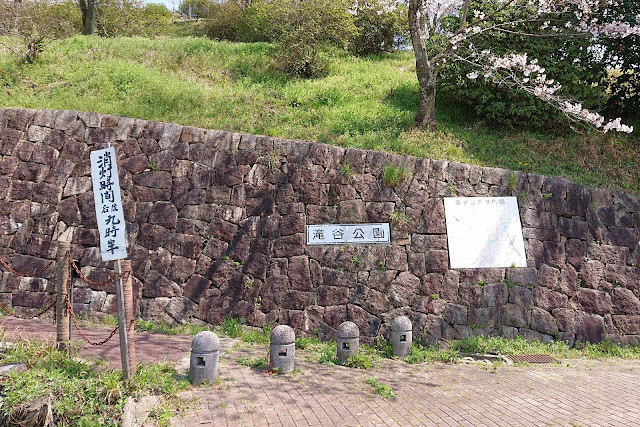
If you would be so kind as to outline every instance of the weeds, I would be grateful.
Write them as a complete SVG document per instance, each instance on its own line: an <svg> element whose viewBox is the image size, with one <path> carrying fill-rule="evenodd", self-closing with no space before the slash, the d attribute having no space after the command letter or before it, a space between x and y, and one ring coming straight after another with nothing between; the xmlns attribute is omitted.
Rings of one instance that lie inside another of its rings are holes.
<svg viewBox="0 0 640 427"><path fill-rule="evenodd" d="M170 324L162 322L159 323L148 321L141 319L136 319L135 324L135 331L145 331L169 335L181 335L185 334L190 335L195 335L200 332L212 330L209 326L189 323L183 324ZM117 323L117 317L109 316L102 321L108 324L113 324L114 327Z"/></svg>
<svg viewBox="0 0 640 427"><path fill-rule="evenodd" d="M345 179L347 183L349 183L353 180L355 173L352 169L350 165L348 163L344 163L341 167L341 174Z"/></svg>
<svg viewBox="0 0 640 427"><path fill-rule="evenodd" d="M222 324L216 329L221 333L231 338L237 338L242 336L244 331L244 319L232 317L224 317Z"/></svg>
<svg viewBox="0 0 640 427"><path fill-rule="evenodd" d="M395 396L391 387L387 385L381 383L372 377L368 377L364 382L372 387L373 387L374 391L381 396L388 399L392 399L396 397Z"/></svg>
<svg viewBox="0 0 640 427"><path fill-rule="evenodd" d="M398 185L405 179L409 177L409 174L404 165L402 165L399 167L392 165L384 166L382 173L382 181L384 185L390 188L394 187Z"/></svg>
<svg viewBox="0 0 640 427"><path fill-rule="evenodd" d="M257 357L253 357L239 356L236 360L236 362L244 366L256 369L261 369L266 367L268 363L265 358Z"/></svg>
<svg viewBox="0 0 640 427"><path fill-rule="evenodd" d="M459 357L456 351L442 349L435 347L425 347L419 344L412 343L412 346L410 355L406 356L404 360L408 363L412 364L441 362L442 363L458 363Z"/></svg>
<svg viewBox="0 0 640 427"><path fill-rule="evenodd" d="M5 417L9 415L11 409L40 397L51 397L54 422L58 425L90 425L115 426L121 423L123 406L128 398L149 394L159 394L165 399L155 414L162 423L161 414L172 414L179 410L182 401L173 398L180 391L189 387L188 381L178 376L175 370L167 364L147 365L139 365L136 373L129 381L123 381L119 372L108 369L102 364L93 364L80 360L76 350L72 348L69 356L64 352L56 351L54 342L42 342L38 340L18 340L13 348L7 350L4 362L24 362L29 368L26 372L11 372L0 390L3 404L0 410Z"/></svg>
<svg viewBox="0 0 640 427"><path fill-rule="evenodd" d="M406 214L406 210L403 208L396 208L390 215L390 219L395 223L402 224L406 224L410 222L411 218Z"/></svg>

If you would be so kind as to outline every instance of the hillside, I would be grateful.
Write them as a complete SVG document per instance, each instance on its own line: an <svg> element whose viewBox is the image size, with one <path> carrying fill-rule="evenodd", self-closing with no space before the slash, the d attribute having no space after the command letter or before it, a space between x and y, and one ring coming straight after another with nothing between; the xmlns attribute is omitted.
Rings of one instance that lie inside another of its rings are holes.
<svg viewBox="0 0 640 427"><path fill-rule="evenodd" d="M309 80L291 79L278 72L273 60L275 49L271 44L215 42L202 38L103 38L78 36L53 43L35 64L19 64L7 50L0 50L0 106L90 111L225 130L320 141L338 145L390 151L566 177L583 184L615 187L640 193L640 163L638 130L631 136L590 134L559 137L525 132L509 132L492 129L443 102L437 106L439 128L423 131L412 126L418 99L414 62L411 52L400 52L373 58L358 58L342 52L326 58L331 67L325 76Z"/></svg>

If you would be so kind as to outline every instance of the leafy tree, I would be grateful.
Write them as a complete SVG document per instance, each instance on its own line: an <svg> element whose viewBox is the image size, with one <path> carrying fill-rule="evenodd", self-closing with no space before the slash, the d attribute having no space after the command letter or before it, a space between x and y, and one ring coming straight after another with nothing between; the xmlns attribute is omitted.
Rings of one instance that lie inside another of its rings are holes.
<svg viewBox="0 0 640 427"><path fill-rule="evenodd" d="M209 38L214 39L237 41L240 39L240 31L241 26L243 9L239 7L233 2L226 2L219 4L213 4L209 9L209 15L205 27L206 34Z"/></svg>
<svg viewBox="0 0 640 427"><path fill-rule="evenodd" d="M97 10L96 25L96 33L101 36L109 37L124 36L142 36L149 37L166 33L169 27L171 21L172 15L165 6L156 4L146 4L139 0L102 0Z"/></svg>
<svg viewBox="0 0 640 427"><path fill-rule="evenodd" d="M613 115L621 115L627 117L640 117L640 70L640 35L636 33L623 38L601 40L599 48L602 53L602 62L608 64L610 68L606 87L610 94L606 106L607 111ZM613 23L620 16L624 16L625 20L635 25L640 25L640 3L636 0L620 0L614 14L610 14L600 17L603 22Z"/></svg>
<svg viewBox="0 0 640 427"><path fill-rule="evenodd" d="M244 38L253 41L276 41L280 47L277 59L282 69L293 75L308 77L318 74L324 68L319 54L329 45L345 45L358 32L353 23L353 16L347 12L350 4L349 0L284 0L260 1L254 0L251 5L242 12L242 33Z"/></svg>
<svg viewBox="0 0 640 427"><path fill-rule="evenodd" d="M209 0L183 0L179 6L179 10L182 14L186 15L190 18L194 18L196 19L208 17L210 8L213 3Z"/></svg>
<svg viewBox="0 0 640 427"><path fill-rule="evenodd" d="M80 18L74 5L70 2L55 2L51 0L34 0L27 2L0 2L2 9L0 16L0 34L14 37L21 41L21 45L15 46L0 42L23 61L30 63L34 62L50 41L72 35L79 30Z"/></svg>
<svg viewBox="0 0 640 427"><path fill-rule="evenodd" d="M582 100L585 107L589 109L597 109L602 106L606 98L606 85L601 84L606 80L607 70L601 60L601 53L591 47L591 42L585 38L543 37L534 37L526 35L536 31L540 24L535 22L522 23L521 33L503 32L486 32L474 37L472 49L479 50L489 50L496 55L503 56L513 52L525 52L530 56L539 58L539 65L545 68L548 75L562 77L563 85L556 93L567 96L573 96ZM566 119L562 112L524 90L487 79L470 79L465 76L474 72L477 67L464 61L451 61L443 66L437 86L438 92L452 102L492 124L503 127L514 128L525 127L565 132L570 130L566 123ZM471 5L482 7L486 14L496 7L496 3L484 0L474 0ZM466 45L462 44L457 49L457 54L464 57L472 53ZM504 24L502 15L497 15L491 20L490 25ZM452 30L459 25L459 20L454 18L448 24Z"/></svg>
<svg viewBox="0 0 640 427"><path fill-rule="evenodd" d="M620 20L614 12L617 0L586 0L579 2L571 0L494 0L480 3L469 0L409 0L409 26L416 59L416 71L420 88L420 102L416 121L419 127L435 122L435 107L436 85L440 71L447 62L461 62L475 68L465 76L470 79L485 78L497 85L518 89L533 95L547 104L561 111L570 121L587 123L604 132L613 129L630 133L633 129L622 124L619 118L605 123L604 117L587 109L579 102L559 92L561 85L547 75L546 69L539 64L539 60L508 47L508 52L501 54L493 49L479 48L475 42L482 37L496 37L501 34L519 35L529 37L562 38L581 38L585 40L598 40L609 37L622 39L640 33L640 27ZM609 22L602 23L592 19L600 15L616 17Z"/></svg>
<svg viewBox="0 0 640 427"><path fill-rule="evenodd" d="M82 14L83 30L83 35L90 35L94 34L95 30L95 21L97 8L98 4L98 0L77 0Z"/></svg>
<svg viewBox="0 0 640 427"><path fill-rule="evenodd" d="M398 46L404 44L408 37L408 30L406 18L407 11L405 2L401 0L356 0L350 10L354 17L354 23L359 32L351 42L352 48L357 54L364 55L394 50Z"/></svg>

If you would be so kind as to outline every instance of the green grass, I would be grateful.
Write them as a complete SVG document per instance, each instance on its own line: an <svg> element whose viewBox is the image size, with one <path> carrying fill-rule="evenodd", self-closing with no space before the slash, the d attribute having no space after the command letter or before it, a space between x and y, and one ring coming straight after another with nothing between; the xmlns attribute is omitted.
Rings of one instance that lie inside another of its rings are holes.
<svg viewBox="0 0 640 427"><path fill-rule="evenodd" d="M204 325L187 323L185 324L169 324L160 322L160 323L148 321L141 319L137 319L135 323L135 331L145 331L159 333L169 335L195 335L200 332L205 331L211 331L210 327Z"/></svg>
<svg viewBox="0 0 640 427"><path fill-rule="evenodd" d="M236 360L236 362L244 366L250 367L256 369L263 368L267 366L267 361L265 358L257 357L253 357L239 356Z"/></svg>
<svg viewBox="0 0 640 427"><path fill-rule="evenodd" d="M408 363L412 364L441 362L442 363L457 363L459 356L456 351L443 349L435 347L426 347L419 344L413 343L410 354L403 359Z"/></svg>
<svg viewBox="0 0 640 427"><path fill-rule="evenodd" d="M368 377L364 382L374 388L375 393L385 398L389 399L393 399L395 396L391 387L387 385L381 383L372 377Z"/></svg>
<svg viewBox="0 0 640 427"><path fill-rule="evenodd" d="M498 353L506 355L525 354L549 354L553 356L567 358L605 358L612 357L617 358L640 359L640 345L625 346L606 341L594 344L586 343L580 347L569 348L567 344L561 341L554 341L548 344L537 341L528 341L520 336L510 339L499 337L490 337L477 336L460 340L456 340L451 343L451 349L463 353Z"/></svg>
<svg viewBox="0 0 640 427"><path fill-rule="evenodd" d="M231 338L237 338L242 336L244 332L244 319L241 319L233 317L225 317L222 323L218 326L217 330L223 334Z"/></svg>
<svg viewBox="0 0 640 427"><path fill-rule="evenodd" d="M15 346L6 351L3 363L25 362L29 369L24 372L13 372L1 383L0 396L4 400L0 410L4 416L8 415L12 408L40 397L51 397L55 425L99 426L116 426L120 424L124 405L128 397L150 394L157 394L163 397L163 403L154 409L155 420L162 424L183 405L176 395L179 391L189 388L189 382L184 378L178 376L175 370L167 364L147 365L139 364L136 374L129 381L123 381L120 372L109 369L103 364L91 364L78 358L75 350L71 349L71 355L55 350L55 343L36 340L18 340Z"/></svg>
<svg viewBox="0 0 640 427"><path fill-rule="evenodd" d="M613 186L638 192L640 169L638 151L640 144L637 136L603 135L598 134L557 136L526 132L505 132L485 127L445 100L438 100L436 116L440 124L429 130L416 129L412 123L419 101L414 59L411 52L398 52L377 57L361 58L338 52L329 56L329 69L325 76L312 79L289 78L279 72L273 61L277 48L270 44L217 42L195 37L131 38L103 38L78 36L52 43L37 62L31 65L20 64L5 50L0 50L0 106L92 111L201 127L318 141L349 147L372 149L562 176L584 184ZM198 34L197 24L188 24L177 30L180 35Z"/></svg>

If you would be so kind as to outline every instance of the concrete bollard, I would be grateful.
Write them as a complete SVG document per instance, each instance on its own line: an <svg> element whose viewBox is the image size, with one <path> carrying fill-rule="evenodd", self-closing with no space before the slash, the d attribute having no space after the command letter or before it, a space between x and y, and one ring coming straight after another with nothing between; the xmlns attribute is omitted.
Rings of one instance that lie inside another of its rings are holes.
<svg viewBox="0 0 640 427"><path fill-rule="evenodd" d="M412 324L408 317L404 316L398 316L392 320L391 324L392 328L391 334L393 353L394 356L403 357L407 356L410 352L412 343Z"/></svg>
<svg viewBox="0 0 640 427"><path fill-rule="evenodd" d="M270 363L272 368L277 370L281 373L288 373L293 371L294 367L295 345L295 334L292 328L286 325L279 325L272 330L270 337Z"/></svg>
<svg viewBox="0 0 640 427"><path fill-rule="evenodd" d="M339 325L337 332L337 356L340 364L345 364L349 358L359 352L359 328L354 322L346 321Z"/></svg>
<svg viewBox="0 0 640 427"><path fill-rule="evenodd" d="M218 363L220 343L216 334L209 331L204 331L196 334L192 341L189 375L189 379L192 384L201 384L207 382L216 382L218 373Z"/></svg>

